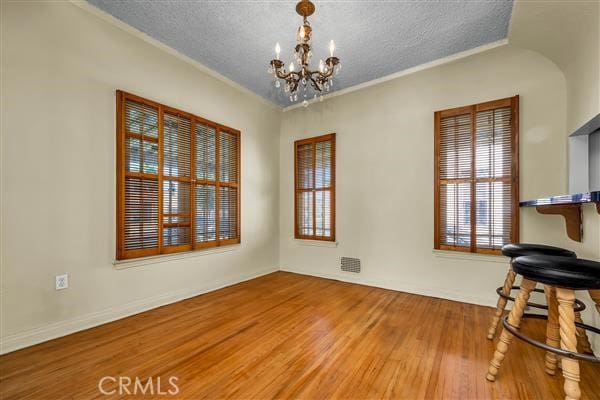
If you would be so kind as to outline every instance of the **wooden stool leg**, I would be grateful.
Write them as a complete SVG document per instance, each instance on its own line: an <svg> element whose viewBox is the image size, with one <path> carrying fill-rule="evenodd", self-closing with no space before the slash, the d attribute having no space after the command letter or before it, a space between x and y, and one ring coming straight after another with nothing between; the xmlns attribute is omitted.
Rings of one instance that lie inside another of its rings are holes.
<svg viewBox="0 0 600 400"><path fill-rule="evenodd" d="M556 293L558 304L561 349L577 352L577 338L575 326L575 313L573 309L575 298L573 290L561 288L556 288ZM562 357L561 359L564 383L565 400L578 400L581 396L581 392L579 386L580 374L578 361L567 357Z"/></svg>
<svg viewBox="0 0 600 400"><path fill-rule="evenodd" d="M588 291L590 296L595 303L596 307L596 309L600 314L600 289L596 289L594 290L590 290Z"/></svg>
<svg viewBox="0 0 600 400"><path fill-rule="evenodd" d="M586 330L582 328L576 326L576 332L578 345L582 352L589 354L594 354L590 343L586 333ZM575 312L574 314L575 318L575 322L583 323L580 312Z"/></svg>
<svg viewBox="0 0 600 400"><path fill-rule="evenodd" d="M517 329L520 324L524 310L529 299L531 291L535 288L536 282L531 280L523 279L520 290L517 296L513 307L508 316L508 323ZM488 372L485 378L489 381L494 381L500 367L507 351L513 336L510 332L503 328L492 359L490 363Z"/></svg>
<svg viewBox="0 0 600 400"><path fill-rule="evenodd" d="M558 303L556 297L556 291L554 287L545 284L544 288L548 309L548 315L546 335L546 344L555 347L559 347L560 342L559 331L558 308ZM555 375L558 362L558 358L556 354L548 351L547 350L545 358L545 371L550 375Z"/></svg>
<svg viewBox="0 0 600 400"><path fill-rule="evenodd" d="M499 296L498 300L495 314L493 318L490 326L488 330L487 338L491 340L494 336L497 328L498 323L503 313L507 303L506 299L500 296ZM509 266L509 269L505 279L504 284L502 290L502 294L509 295L515 279L516 275L513 271L511 266Z"/></svg>

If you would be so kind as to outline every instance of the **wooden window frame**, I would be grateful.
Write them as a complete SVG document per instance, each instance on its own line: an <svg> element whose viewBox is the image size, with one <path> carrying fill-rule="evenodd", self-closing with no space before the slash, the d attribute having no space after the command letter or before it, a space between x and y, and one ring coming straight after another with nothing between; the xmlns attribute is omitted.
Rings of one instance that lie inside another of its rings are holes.
<svg viewBox="0 0 600 400"><path fill-rule="evenodd" d="M470 183L471 204L475 205L476 187L477 182L490 180L490 178L476 178L475 174L476 144L476 122L475 118L477 112L511 106L511 175L508 180L500 178L491 178L511 182L511 225L510 242L515 243L519 242L519 95L477 104L438 111L434 112L434 248L440 250L500 255L502 251L498 249L478 248L476 242L476 207L470 207L470 222L471 226L470 237L470 247L451 246L441 244L440 198L440 145L441 135L440 130L441 118L466 114L471 114L471 177L465 180Z"/></svg>
<svg viewBox="0 0 600 400"><path fill-rule="evenodd" d="M181 252L185 252L241 243L241 132L235 129L192 114L118 89L116 95L117 102L116 121L117 154L116 167L116 224L117 228L116 259L123 260ZM171 180L175 180L190 183L190 243L173 246L163 246L163 182L165 178L163 168L163 152L164 132L163 121L165 112L190 119L190 177L165 177ZM137 249L129 250L125 249L125 176L153 179L158 180L158 240L156 248ZM126 146L125 141L127 137L125 117L125 105L128 100L158 109L158 170L156 175L139 172L126 171ZM195 196L196 184L204 184L215 185L215 240L207 242L195 242ZM195 128L198 123L215 129L215 180L196 179L195 156ZM220 239L220 231L219 226L220 212L219 189L223 186L233 187L237 189L236 209L237 215L236 238L226 239ZM220 182L219 141L221 131L237 136L236 182Z"/></svg>
<svg viewBox="0 0 600 400"><path fill-rule="evenodd" d="M336 238L336 211L335 207L336 201L336 133L330 133L324 135L298 140L294 142L294 238L301 240L314 240L331 242L335 242ZM315 204L316 200L315 191L329 190L331 194L330 196L331 220L331 236L326 237L313 235L299 235L298 207L298 193L309 190L313 192L313 234L316 230L315 218L316 212ZM332 145L331 156L331 186L327 188L323 188L315 189L315 169L316 159L315 154L317 142L331 141ZM313 151L312 160L313 166L312 170L313 178L312 176L313 189L299 189L298 164L298 146L306 144L313 144Z"/></svg>

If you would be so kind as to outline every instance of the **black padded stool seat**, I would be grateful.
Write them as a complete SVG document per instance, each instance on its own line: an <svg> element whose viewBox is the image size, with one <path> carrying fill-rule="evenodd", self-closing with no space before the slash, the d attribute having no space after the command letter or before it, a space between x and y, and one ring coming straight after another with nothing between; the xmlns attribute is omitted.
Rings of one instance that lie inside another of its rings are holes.
<svg viewBox="0 0 600 400"><path fill-rule="evenodd" d="M514 258L512 265L514 272L521 275L525 278L545 284L577 290L600 289L600 262L569 257L537 255L525 256Z"/></svg>
<svg viewBox="0 0 600 400"><path fill-rule="evenodd" d="M569 250L557 247L539 244L521 243L506 244L502 248L502 255L510 257L511 261L511 266L510 266L503 285L497 288L496 292L499 296L495 314L488 330L487 338L491 340L494 336L501 316L508 301L515 301L515 298L510 296L511 291L520 289L520 286L514 286L516 275L512 263L517 258L523 256L543 255L568 257L575 259L577 254ZM575 312L578 313L584 310L586 305L579 300L576 300ZM527 306L541 309L549 309L546 305L529 302ZM544 293L543 289L534 288L533 292ZM579 313L576 317L580 318Z"/></svg>
<svg viewBox="0 0 600 400"><path fill-rule="evenodd" d="M502 254L507 257L514 258L522 256L535 255L562 256L563 257L576 257L576 254L572 251L557 247L539 244L517 243L510 244L507 244L502 247Z"/></svg>

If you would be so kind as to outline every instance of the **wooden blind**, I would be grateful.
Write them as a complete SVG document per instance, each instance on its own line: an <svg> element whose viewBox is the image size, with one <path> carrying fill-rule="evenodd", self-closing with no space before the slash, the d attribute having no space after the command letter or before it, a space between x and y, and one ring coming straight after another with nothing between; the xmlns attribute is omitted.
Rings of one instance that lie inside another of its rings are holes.
<svg viewBox="0 0 600 400"><path fill-rule="evenodd" d="M515 97L435 112L435 224L434 247L438 249L499 254L503 244L518 242L519 227L518 184L518 119L519 97Z"/></svg>
<svg viewBox="0 0 600 400"><path fill-rule="evenodd" d="M216 194L216 141L217 129L211 126L197 123L195 127L195 172L196 176L195 193L195 239L196 243L208 244L216 240L217 221Z"/></svg>
<svg viewBox="0 0 600 400"><path fill-rule="evenodd" d="M219 240L231 240L237 238L238 214L238 192L237 188L238 180L238 167L239 149L237 137L234 133L224 131L219 132L219 180L220 184L219 193Z"/></svg>
<svg viewBox="0 0 600 400"><path fill-rule="evenodd" d="M299 239L306 239L335 241L335 133L322 136L295 141L295 237Z"/></svg>
<svg viewBox="0 0 600 400"><path fill-rule="evenodd" d="M162 246L166 252L191 250L191 222L192 218L191 201L191 128L192 122L190 118L166 111L163 115L163 123L162 146L163 150L162 169Z"/></svg>
<svg viewBox="0 0 600 400"><path fill-rule="evenodd" d="M117 259L125 259L218 246L240 242L240 184L240 132L182 111L121 91L117 91Z"/></svg>

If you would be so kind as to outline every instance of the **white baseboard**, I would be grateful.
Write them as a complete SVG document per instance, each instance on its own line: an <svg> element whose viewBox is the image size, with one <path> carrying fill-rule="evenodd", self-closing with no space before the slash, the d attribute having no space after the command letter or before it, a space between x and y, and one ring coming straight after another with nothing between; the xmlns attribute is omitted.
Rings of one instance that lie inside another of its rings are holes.
<svg viewBox="0 0 600 400"><path fill-rule="evenodd" d="M318 272L286 267L281 267L280 270L305 275L331 279L352 283L415 294L472 304L492 307L496 307L497 297L494 290L489 296L477 296L466 294L462 292L447 290L438 288L418 286L410 283L393 280L371 279L367 279L362 276L357 276L351 273L346 274L342 273L337 274L333 274Z"/></svg>
<svg viewBox="0 0 600 400"><path fill-rule="evenodd" d="M0 339L0 354L3 354L77 332L143 312L155 308L216 290L278 271L278 267L272 267L247 274L243 274L233 278L198 287L174 291L128 303L121 306L100 311L74 318L42 326L7 336Z"/></svg>

